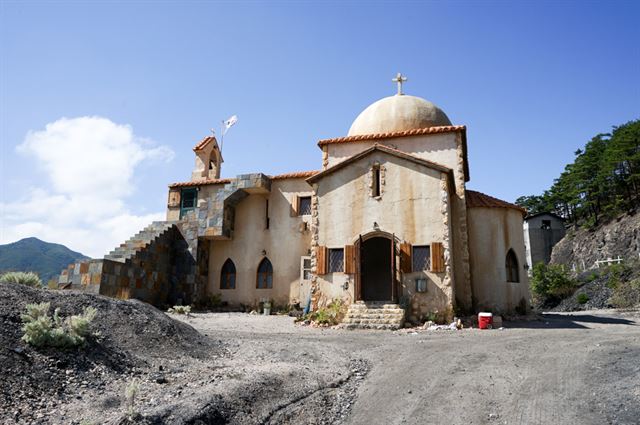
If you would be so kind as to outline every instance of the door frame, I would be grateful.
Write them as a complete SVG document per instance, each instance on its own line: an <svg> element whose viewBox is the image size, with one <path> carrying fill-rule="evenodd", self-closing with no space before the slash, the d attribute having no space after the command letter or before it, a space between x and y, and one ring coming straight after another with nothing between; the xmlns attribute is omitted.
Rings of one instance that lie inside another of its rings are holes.
<svg viewBox="0 0 640 425"><path fill-rule="evenodd" d="M362 298L362 257L363 243L367 240L380 237L389 240L391 247L390 251L391 253L391 303L398 303L398 298L397 294L398 288L398 283L396 278L397 274L397 263L396 258L398 241L396 239L395 234L379 230L368 233L364 235L359 235L354 243L355 259L356 263L355 286L354 297L355 301L364 301Z"/></svg>

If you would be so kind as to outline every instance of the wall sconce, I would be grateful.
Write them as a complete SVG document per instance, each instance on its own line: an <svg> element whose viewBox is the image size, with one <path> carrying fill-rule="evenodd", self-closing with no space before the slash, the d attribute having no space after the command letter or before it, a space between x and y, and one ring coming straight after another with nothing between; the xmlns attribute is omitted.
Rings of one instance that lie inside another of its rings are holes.
<svg viewBox="0 0 640 425"><path fill-rule="evenodd" d="M345 281L342 286L343 291L344 290L348 290L349 286L349 282L347 281Z"/></svg>
<svg viewBox="0 0 640 425"><path fill-rule="evenodd" d="M527 270L530 268L528 264L526 262L524 265L524 269Z"/></svg>
<svg viewBox="0 0 640 425"><path fill-rule="evenodd" d="M377 222L374 222L373 225L373 229L377 231L380 229L380 228Z"/></svg>
<svg viewBox="0 0 640 425"><path fill-rule="evenodd" d="M266 256L267 254L266 250L263 249L261 253L263 256Z"/></svg>
<svg viewBox="0 0 640 425"><path fill-rule="evenodd" d="M416 292L420 293L424 293L427 292L427 282L426 278L417 278L415 282L416 282Z"/></svg>

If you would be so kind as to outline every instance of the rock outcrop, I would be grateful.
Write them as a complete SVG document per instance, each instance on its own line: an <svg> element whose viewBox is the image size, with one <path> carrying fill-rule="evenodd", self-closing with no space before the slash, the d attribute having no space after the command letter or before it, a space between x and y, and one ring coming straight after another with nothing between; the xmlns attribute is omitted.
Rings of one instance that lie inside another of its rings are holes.
<svg viewBox="0 0 640 425"><path fill-rule="evenodd" d="M597 267L596 261L621 258L626 262L639 259L640 255L640 213L636 212L632 214L624 214L615 219L592 230L581 228L569 230L564 238L554 246L551 258L551 264L564 264L578 271Z"/></svg>

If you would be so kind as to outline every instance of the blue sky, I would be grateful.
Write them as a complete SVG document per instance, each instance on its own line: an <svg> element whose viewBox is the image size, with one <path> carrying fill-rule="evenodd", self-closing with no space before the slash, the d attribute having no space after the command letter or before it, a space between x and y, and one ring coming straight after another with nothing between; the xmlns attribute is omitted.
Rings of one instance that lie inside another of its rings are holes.
<svg viewBox="0 0 640 425"><path fill-rule="evenodd" d="M467 124L471 181L468 187L511 201L521 195L539 193L550 186L577 149L597 133L640 116L640 3L631 1L519 2L119 2L0 2L0 79L1 203L0 244L33 235L98 257L152 219L163 217L167 183L188 180L193 163L192 146L230 115L237 114L240 120L225 137L223 176L250 172L278 173L320 168L321 154L315 143L320 139L345 135L353 119L369 104L396 91L391 79L399 71L408 76L404 92L433 101L446 112L454 124Z"/></svg>

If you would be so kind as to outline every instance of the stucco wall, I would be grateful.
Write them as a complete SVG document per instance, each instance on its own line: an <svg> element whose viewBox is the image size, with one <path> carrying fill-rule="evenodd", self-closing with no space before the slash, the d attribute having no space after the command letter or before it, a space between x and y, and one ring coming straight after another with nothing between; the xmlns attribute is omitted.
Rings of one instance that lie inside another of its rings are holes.
<svg viewBox="0 0 640 425"><path fill-rule="evenodd" d="M528 276L524 267L526 256L522 229L523 225L522 213L518 210L507 208L493 208L476 207L468 209L469 244L472 286L474 306L477 311L490 311L496 313L513 312L523 298L529 306L530 300ZM510 248L514 250L518 260L519 282L507 282L505 263L507 253Z"/></svg>
<svg viewBox="0 0 640 425"><path fill-rule="evenodd" d="M318 245L334 248L340 248L353 244L359 236L375 232L374 221L380 231L395 235L399 241L405 241L414 245L429 245L433 242L442 242L449 234L449 209L442 206L448 201L448 188L443 189L443 173L382 152L377 151L329 175L318 182L317 192L318 200ZM318 276L317 284L325 302L337 297L354 299L354 276L340 273ZM433 310L449 309L451 301L451 282L445 285L445 273L425 272L428 278L429 294L422 301L426 308ZM380 163L383 173L382 195L377 198L371 196L371 169L375 163ZM398 281L403 285L405 295L411 297L417 275L412 274L405 277L398 276ZM345 282L349 283L347 291L342 288Z"/></svg>
<svg viewBox="0 0 640 425"><path fill-rule="evenodd" d="M279 304L287 304L298 301L300 290L300 267L301 257L307 255L310 245L310 230L303 230L303 221L310 222L310 216L291 216L291 203L294 195L304 196L311 195L311 187L302 179L274 180L269 195L252 194L236 205L235 216L235 227L233 239L229 241L218 240L210 241L209 274L208 292L212 294L221 294L222 300L234 305L240 304L253 305L263 300L270 299ZM273 289L256 289L257 268L263 257L263 249L273 266ZM220 289L220 275L222 267L227 258L231 258L236 268L236 289ZM265 216L266 200L269 200L269 229L267 229Z"/></svg>
<svg viewBox="0 0 640 425"><path fill-rule="evenodd" d="M417 157L431 161L447 167L453 170L457 170L457 143L456 139L457 133L446 133L442 134L436 134L376 140L370 140L362 142L337 143L327 144L327 166L330 167L337 164L354 155L365 150L376 143L388 146L401 151L408 153Z"/></svg>

